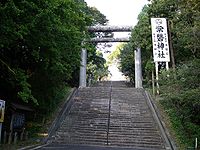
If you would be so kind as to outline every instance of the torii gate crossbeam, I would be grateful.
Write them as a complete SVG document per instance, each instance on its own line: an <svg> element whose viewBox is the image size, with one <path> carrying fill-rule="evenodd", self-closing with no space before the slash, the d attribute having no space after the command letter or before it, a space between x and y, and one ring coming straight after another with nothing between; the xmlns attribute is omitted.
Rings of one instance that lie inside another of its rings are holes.
<svg viewBox="0 0 200 150"><path fill-rule="evenodd" d="M90 26L87 28L89 32L131 32L132 30L132 26Z"/></svg>
<svg viewBox="0 0 200 150"><path fill-rule="evenodd" d="M91 42L98 43L111 42L129 42L130 40L128 37L126 38L93 38L88 41Z"/></svg>

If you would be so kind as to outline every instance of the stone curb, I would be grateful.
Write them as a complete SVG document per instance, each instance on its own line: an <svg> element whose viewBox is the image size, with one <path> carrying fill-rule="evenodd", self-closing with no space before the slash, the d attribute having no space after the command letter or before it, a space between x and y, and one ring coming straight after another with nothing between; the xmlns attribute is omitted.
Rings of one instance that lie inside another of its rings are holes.
<svg viewBox="0 0 200 150"><path fill-rule="evenodd" d="M49 144L39 145L41 144L37 144L35 145L27 146L16 150L33 150L41 148L48 145Z"/></svg>
<svg viewBox="0 0 200 150"><path fill-rule="evenodd" d="M157 106L155 105L150 94L146 91L145 92L145 93L148 103L149 106L156 121L157 122L161 132L162 136L166 143L166 149L169 150L175 150L178 148L175 145L175 144L170 135L166 127L165 126L164 122L162 122L161 116L159 114Z"/></svg>
<svg viewBox="0 0 200 150"><path fill-rule="evenodd" d="M43 144L44 143L46 144L50 139L56 132L56 131L60 126L65 118L66 115L69 111L70 110L73 103L73 98L75 95L77 91L77 88L73 88L70 93L70 94L67 98L65 103L64 104L64 105L58 115L53 122L49 130L48 131L48 136L43 140Z"/></svg>

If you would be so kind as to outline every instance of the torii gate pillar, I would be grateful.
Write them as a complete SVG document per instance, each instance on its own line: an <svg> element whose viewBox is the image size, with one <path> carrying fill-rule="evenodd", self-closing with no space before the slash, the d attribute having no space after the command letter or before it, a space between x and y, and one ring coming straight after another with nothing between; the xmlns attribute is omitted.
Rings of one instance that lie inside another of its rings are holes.
<svg viewBox="0 0 200 150"><path fill-rule="evenodd" d="M82 49L81 52L81 63L80 70L79 83L79 87L86 87L86 74L87 60L87 50L86 49Z"/></svg>
<svg viewBox="0 0 200 150"><path fill-rule="evenodd" d="M138 47L135 51L135 88L143 88L142 85L142 74L141 59L141 49L139 48Z"/></svg>

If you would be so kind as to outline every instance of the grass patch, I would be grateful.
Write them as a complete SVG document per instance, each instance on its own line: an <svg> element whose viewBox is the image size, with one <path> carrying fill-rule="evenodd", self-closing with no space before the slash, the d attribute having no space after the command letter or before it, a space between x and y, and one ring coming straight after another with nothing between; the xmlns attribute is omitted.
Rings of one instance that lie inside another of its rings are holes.
<svg viewBox="0 0 200 150"><path fill-rule="evenodd" d="M166 115L169 117L172 131L172 133L173 131L176 138L176 142L178 143L179 147L179 149L194 149L195 142L195 138L200 138L199 136L200 130L200 126L187 121L183 121L183 120L179 113L177 113L176 108L175 108L166 100L162 99L161 101L160 99L160 103Z"/></svg>
<svg viewBox="0 0 200 150"><path fill-rule="evenodd" d="M176 145L180 150L184 150L189 149L187 150L194 149L195 142L195 138L193 137L198 137L199 140L200 138L198 133L200 133L200 127L189 122L186 122L183 124L181 116L178 114L177 114L176 110L168 100L161 96L156 95L158 96L154 97L152 96L155 103L162 118L162 121L164 121L165 125L168 130L170 134L170 135L176 144ZM147 91L152 95L152 89L148 87Z"/></svg>

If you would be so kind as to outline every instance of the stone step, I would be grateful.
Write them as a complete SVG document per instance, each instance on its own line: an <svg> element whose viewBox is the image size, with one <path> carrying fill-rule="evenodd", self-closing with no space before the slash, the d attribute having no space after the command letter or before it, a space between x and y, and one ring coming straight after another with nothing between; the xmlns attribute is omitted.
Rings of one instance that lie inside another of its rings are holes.
<svg viewBox="0 0 200 150"><path fill-rule="evenodd" d="M125 87L126 88L130 86L130 83L129 83L125 81L114 81L110 82L104 81L100 81L102 82L98 82L95 84L91 85L91 87L111 87L109 86L116 87Z"/></svg>
<svg viewBox="0 0 200 150"><path fill-rule="evenodd" d="M139 143L138 141L128 141L120 140L122 141L117 140L116 142L112 141L111 143L108 143L109 146L122 147L131 148L131 147L135 149L135 147L142 149L142 148L149 149L159 150L163 150L165 149L164 145L160 145L155 143L149 142L143 142ZM105 146L103 145L107 146L107 142L106 140L99 140L93 139L95 140L91 140L83 139L85 140L80 139L76 139L74 141L73 139L68 143L66 143L66 139L63 139L58 141L55 143L60 144L81 145L94 145Z"/></svg>
<svg viewBox="0 0 200 150"><path fill-rule="evenodd" d="M70 142L66 142L66 140L64 139L60 140L59 140L53 143L53 144L57 143L58 144L69 144L73 145L71 144L76 145L82 145L80 144L87 145L93 145L102 146L107 145L107 141L105 140L102 141L98 140L92 140L94 141L86 140L85 141L78 139L80 140L75 139L77 140L71 140Z"/></svg>

